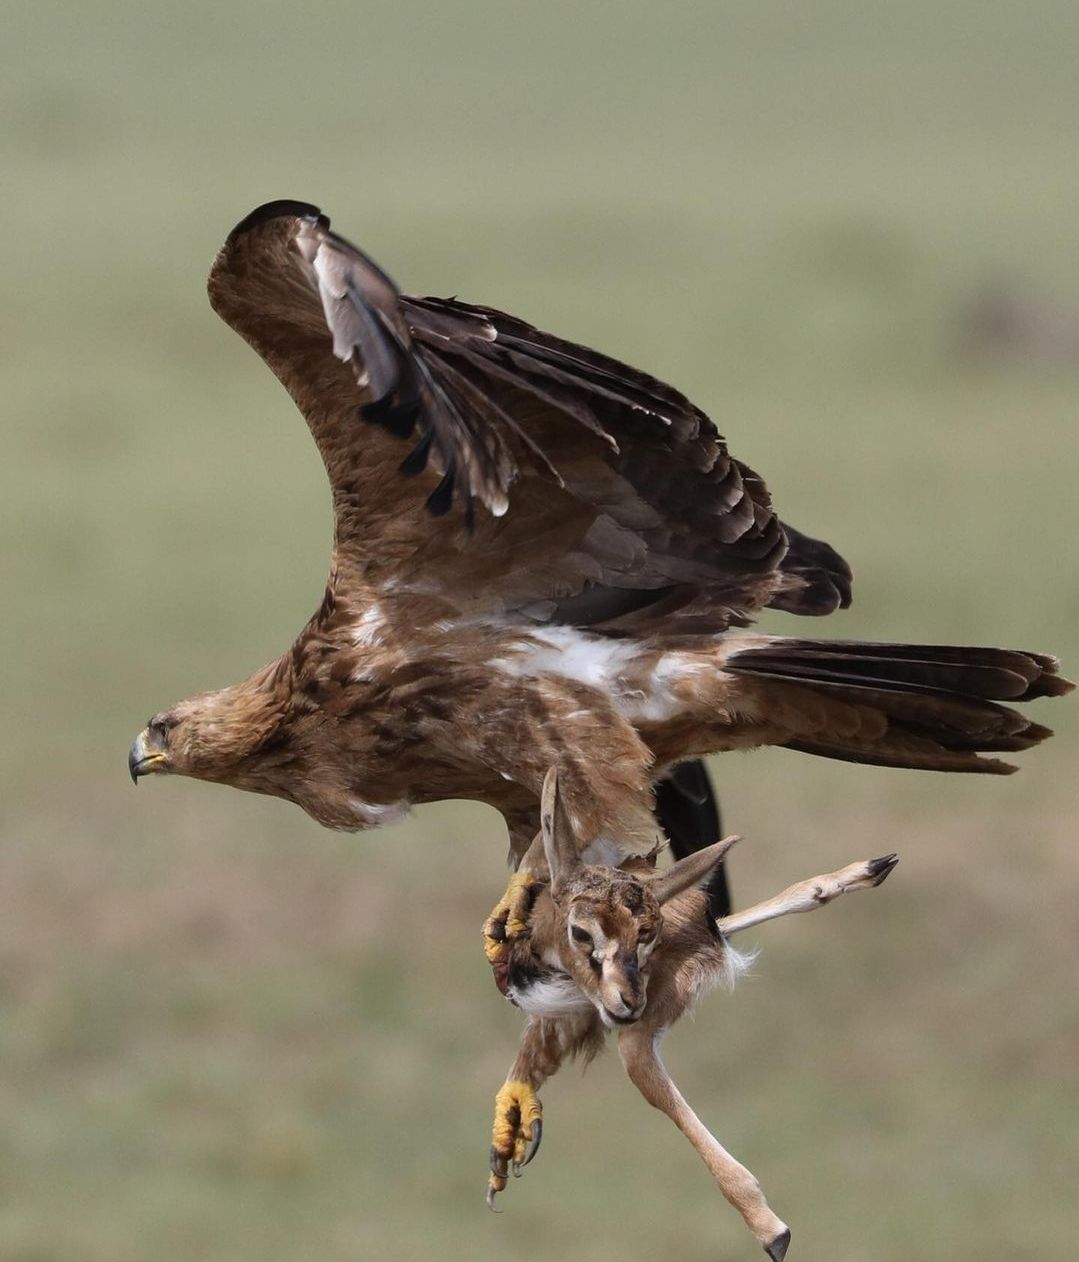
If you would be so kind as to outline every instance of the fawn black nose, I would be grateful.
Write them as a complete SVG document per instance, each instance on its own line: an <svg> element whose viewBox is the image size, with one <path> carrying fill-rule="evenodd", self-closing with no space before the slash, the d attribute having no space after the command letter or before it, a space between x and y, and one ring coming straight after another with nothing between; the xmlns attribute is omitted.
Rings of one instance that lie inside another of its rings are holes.
<svg viewBox="0 0 1079 1262"><path fill-rule="evenodd" d="M634 990L629 992L620 992L620 999L629 1012L635 1013L639 1004L639 997Z"/></svg>

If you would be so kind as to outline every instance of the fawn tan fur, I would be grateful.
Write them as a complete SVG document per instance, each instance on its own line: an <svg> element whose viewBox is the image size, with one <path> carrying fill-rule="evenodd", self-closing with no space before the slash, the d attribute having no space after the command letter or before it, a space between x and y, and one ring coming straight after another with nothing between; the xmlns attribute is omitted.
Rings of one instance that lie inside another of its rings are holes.
<svg viewBox="0 0 1079 1262"><path fill-rule="evenodd" d="M544 781L540 831L551 883L537 890L526 937L514 942L507 992L529 1015L517 1055L496 1101L488 1201L492 1206L511 1169L515 1174L535 1156L542 1131L542 1108L535 1092L570 1056L594 1056L607 1030L616 1030L622 1062L630 1079L648 1102L671 1118L704 1160L719 1187L774 1262L783 1259L791 1237L788 1227L769 1207L757 1179L716 1140L682 1097L659 1057L658 1044L664 1033L712 986L733 983L745 959L728 944L732 934L777 917L822 906L844 892L880 885L897 863L894 855L859 863L794 884L775 897L716 922L709 914L706 895L699 887L738 838L728 837L656 874L653 860L630 860L619 869L582 864L559 802L554 771Z"/></svg>

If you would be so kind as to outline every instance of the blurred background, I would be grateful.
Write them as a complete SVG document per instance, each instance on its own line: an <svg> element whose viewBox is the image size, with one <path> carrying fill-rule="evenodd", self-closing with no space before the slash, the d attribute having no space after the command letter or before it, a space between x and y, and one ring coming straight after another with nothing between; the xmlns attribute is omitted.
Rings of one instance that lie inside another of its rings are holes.
<svg viewBox="0 0 1079 1262"><path fill-rule="evenodd" d="M291 806L185 781L129 785L125 752L149 713L190 692L239 679L284 648L321 597L331 533L325 476L302 421L268 370L207 308L203 276L230 226L267 198L314 200L408 290L489 302L670 378L711 413L738 455L765 474L785 518L841 547L857 572L855 608L811 627L775 615L767 627L838 636L997 644L1058 652L1079 673L1076 563L1079 367L1079 12L1073 2L584 3L54 3L4 6L2 324L3 714L0 755L0 1254L7 1262L466 1258L614 1262L755 1257L755 1246L685 1140L635 1095L612 1054L547 1086L544 1151L492 1217L482 1205L491 1107L521 1022L490 985L478 929L504 884L504 829L493 811L465 805L427 808L396 829L350 838L324 832ZM739 904L858 857L900 850L903 863L881 892L760 930L761 959L735 996L716 995L667 1042L667 1061L704 1120L755 1171L794 1232L793 1260L1023 1259L1055 1254L1075 1231L1079 1083L1075 700L1036 710L1059 734L1008 780L857 768L775 750L716 763L726 823L748 837L731 864Z"/></svg>

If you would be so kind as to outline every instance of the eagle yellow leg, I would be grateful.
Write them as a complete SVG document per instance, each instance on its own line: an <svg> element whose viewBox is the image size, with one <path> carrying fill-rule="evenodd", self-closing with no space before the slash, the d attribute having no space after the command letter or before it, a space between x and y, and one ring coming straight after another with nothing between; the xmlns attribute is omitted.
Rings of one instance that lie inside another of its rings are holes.
<svg viewBox="0 0 1079 1262"><path fill-rule="evenodd" d="M538 1150L542 1133L542 1106L533 1086L527 1082L508 1079L496 1095L495 1110L490 1157L490 1171L486 1200L489 1207L494 1209L495 1196L505 1189L508 1175L511 1171L516 1176L532 1159Z"/></svg>
<svg viewBox="0 0 1079 1262"><path fill-rule="evenodd" d="M512 875L504 895L494 908L485 923L483 932L485 953L490 964L497 970L508 959L513 941L529 936L529 918L536 893L541 886L531 874L522 868Z"/></svg>

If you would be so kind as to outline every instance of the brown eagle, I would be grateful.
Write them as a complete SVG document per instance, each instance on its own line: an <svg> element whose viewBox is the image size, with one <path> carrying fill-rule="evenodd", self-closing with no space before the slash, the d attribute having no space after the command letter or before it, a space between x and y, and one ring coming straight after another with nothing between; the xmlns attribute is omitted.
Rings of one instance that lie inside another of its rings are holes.
<svg viewBox="0 0 1079 1262"><path fill-rule="evenodd" d="M541 783L552 766L577 844L590 860L610 862L651 849L656 839L654 785L670 768L712 752L771 744L856 763L1003 774L1015 768L986 754L1024 750L1050 734L1006 704L1069 690L1049 655L1000 649L822 641L757 634L745 629L761 607L815 616L849 604L851 571L836 551L780 522L762 478L731 455L711 420L676 389L638 370L495 310L450 299L405 296L373 261L337 234L314 205L282 200L258 208L231 231L209 274L212 307L265 359L303 412L328 471L336 535L327 587L319 608L284 655L239 684L190 697L157 714L131 747L130 774L176 773L289 799L327 827L356 831L397 819L414 804L453 798L481 799L503 812L518 862L537 832Z"/></svg>

